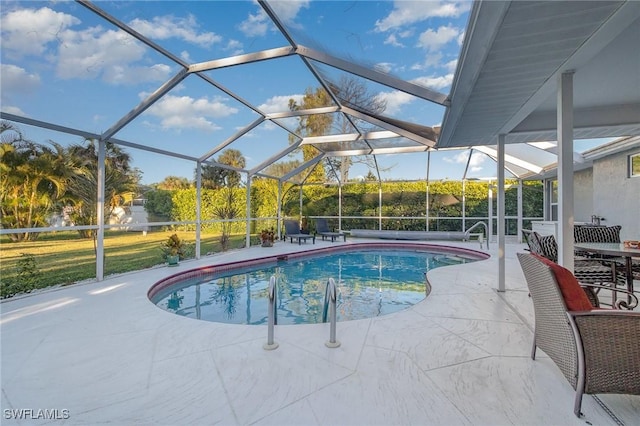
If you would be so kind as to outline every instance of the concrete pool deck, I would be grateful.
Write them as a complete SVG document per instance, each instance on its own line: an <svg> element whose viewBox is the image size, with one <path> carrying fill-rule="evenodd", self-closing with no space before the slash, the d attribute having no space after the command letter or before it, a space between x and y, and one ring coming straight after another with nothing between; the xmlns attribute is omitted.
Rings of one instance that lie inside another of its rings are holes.
<svg viewBox="0 0 640 426"><path fill-rule="evenodd" d="M147 290L157 281L173 273L203 266L272 254L354 243L316 241L316 245L281 242L268 249L257 247L183 262L176 268L160 267L106 278L103 282L82 283L5 301L1 304L2 424L129 425L242 425L247 424L270 425L528 425L640 425L640 396L598 395L600 401L588 395L583 399L583 419L573 416L574 391L551 360L541 354L533 362L529 356L532 342L533 310L515 253L524 249L522 244L508 244L506 252L507 292L497 293L497 244L492 244L489 260L431 270L428 276L433 288L429 298L404 311L376 318L338 323L336 335L342 346L332 350L324 345L329 336L328 324L276 326L277 351L265 351L267 326L247 326L213 323L177 316L156 307L147 298ZM23 417L35 417L39 410L53 410L58 419L15 420L21 408ZM478 242L428 243L477 249Z"/></svg>

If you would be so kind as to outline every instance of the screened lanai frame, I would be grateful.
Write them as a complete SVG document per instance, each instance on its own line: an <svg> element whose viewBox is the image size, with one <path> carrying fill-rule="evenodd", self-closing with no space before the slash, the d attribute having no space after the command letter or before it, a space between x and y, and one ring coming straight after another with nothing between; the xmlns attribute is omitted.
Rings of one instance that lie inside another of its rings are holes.
<svg viewBox="0 0 640 426"><path fill-rule="evenodd" d="M164 48L90 2L82 1L78 3L183 68L104 132L98 134L3 112L2 119L99 140L100 154L104 159L104 146L106 142L196 162L196 170L201 170L202 165L213 165L245 173L248 187L253 176L266 177L278 180L280 186L329 157L347 155L379 155L391 152L396 153L432 152L435 148L437 138L436 129L378 114L370 114L363 108L343 102L331 89L331 82L326 80L327 69L334 69L411 95L442 107L451 107L449 96L415 83L400 79L379 70L356 63L298 43L293 34L265 0L258 2L289 45L242 55L191 64ZM256 119L222 142L199 156L181 154L115 138L116 134L191 74L195 74L208 84L232 98L257 115ZM317 81L332 97L334 105L320 110L302 111L264 112L207 75L207 71L274 59L296 57L306 66ZM239 169L212 161L213 156L266 121L272 123L298 138L294 143L251 169ZM356 132L345 135L330 135L310 137L299 135L283 122L288 118L319 113L342 114L353 126ZM265 173L264 169L296 149L307 144L316 147L321 153L292 172L282 176L272 176ZM530 161L526 162L515 156L504 158L506 170L515 177L519 177L539 173L544 168ZM497 148L482 146L474 146L469 151L469 159L474 152L481 152L494 160L499 157ZM102 258L104 229L108 228L102 216L94 227L98 229L99 241L98 264ZM356 120L368 123L378 130L366 132L357 129ZM102 279L102 265L97 265L97 278ZM531 145L534 152L542 148ZM467 177L468 163L462 181ZM247 226L247 242L249 242L249 226ZM247 211L249 211L249 198L247 198ZM552 145L545 150L554 150ZM377 178L382 178L376 169ZM98 208L99 215L104 211ZM247 224L253 219L248 217ZM200 214L198 202L198 219Z"/></svg>

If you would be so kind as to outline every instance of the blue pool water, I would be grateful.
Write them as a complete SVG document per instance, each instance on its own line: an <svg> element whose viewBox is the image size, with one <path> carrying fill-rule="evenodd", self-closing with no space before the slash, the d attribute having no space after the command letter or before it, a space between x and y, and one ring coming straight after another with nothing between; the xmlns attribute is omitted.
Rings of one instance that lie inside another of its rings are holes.
<svg viewBox="0 0 640 426"><path fill-rule="evenodd" d="M289 261L283 261L188 279L161 290L152 297L152 302L163 309L183 316L216 322L239 324L266 324L268 305L267 293L270 277L275 274L278 279L277 296L277 324L306 324L322 322L323 303L326 285L330 277L335 280L338 291L337 318L341 321L374 317L402 310L424 299L427 295L425 273L430 270L442 266L470 262L476 260L449 254L410 251L368 250L312 256Z"/></svg>

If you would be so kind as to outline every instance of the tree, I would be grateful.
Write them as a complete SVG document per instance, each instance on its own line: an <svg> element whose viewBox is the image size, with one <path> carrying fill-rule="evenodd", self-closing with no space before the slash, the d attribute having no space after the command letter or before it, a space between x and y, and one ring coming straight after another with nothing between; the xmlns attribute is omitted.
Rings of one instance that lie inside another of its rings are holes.
<svg viewBox="0 0 640 426"><path fill-rule="evenodd" d="M0 211L2 227L16 229L46 226L48 217L55 207L58 200L63 196L66 185L65 175L67 170L63 147L51 141L49 146L35 143L24 138L22 133L16 126L4 121L0 124ZM26 232L22 233L10 234L10 238L14 241L34 240L39 233Z"/></svg>
<svg viewBox="0 0 640 426"><path fill-rule="evenodd" d="M68 157L72 163L68 184L67 194L74 208L71 217L75 225L86 225L97 224L98 157L96 140L87 139L84 144L75 144L68 147L66 151ZM108 218L113 210L133 198L140 178L140 171L130 167L130 155L112 143L106 143L105 168L105 198L104 203L105 213L104 217ZM82 236L95 239L96 235L95 230L79 231Z"/></svg>
<svg viewBox="0 0 640 426"><path fill-rule="evenodd" d="M331 84L330 89L337 98L342 103L373 114L381 114L386 108L386 101L368 91L366 86L360 81L352 77L342 76L338 83ZM301 117L297 131L301 136L321 136L329 133L346 134L355 132L352 123L365 131L373 129L372 125L353 117L349 120L342 114L317 114ZM318 108L332 105L333 101L327 92L321 88L314 90L307 89L300 105L290 99L289 107L291 111ZM336 170L340 173L340 179L344 182L349 181L349 169L354 162L362 162L374 168L367 156L357 157L346 156L330 159L331 166L327 167L325 172L327 177L337 179ZM305 162L317 155L317 151L310 146L304 146Z"/></svg>
<svg viewBox="0 0 640 426"><path fill-rule="evenodd" d="M301 137L318 136L327 134L331 128L333 121L333 114L314 114L310 115L301 116L296 131ZM289 110L294 111L318 108L330 106L334 103L328 93L322 88L316 88L315 90L308 88L305 92L302 101L299 105L292 99L289 100ZM312 159L318 155L318 151L315 147L308 145L302 145L303 159L306 162ZM316 167L307 179L308 181L317 182L322 182L326 180L325 174L322 168ZM294 136L290 135L290 143L294 143Z"/></svg>
<svg viewBox="0 0 640 426"><path fill-rule="evenodd" d="M222 187L226 187L235 188L240 186L241 180L241 176L239 172L213 165L204 165L202 168L202 187L210 189L218 189ZM221 153L215 161L220 164L228 165L240 169L244 169L246 165L246 160L240 151L235 149L227 149Z"/></svg>
<svg viewBox="0 0 640 426"><path fill-rule="evenodd" d="M184 177L172 176L173 175L165 177L161 182L154 185L155 189L162 190L166 190L187 189L192 187L192 183L188 179Z"/></svg>

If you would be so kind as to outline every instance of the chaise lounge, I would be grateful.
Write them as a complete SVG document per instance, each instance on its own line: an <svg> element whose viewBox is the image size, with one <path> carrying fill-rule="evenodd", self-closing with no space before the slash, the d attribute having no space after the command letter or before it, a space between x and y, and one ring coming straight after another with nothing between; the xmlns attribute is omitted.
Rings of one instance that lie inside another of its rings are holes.
<svg viewBox="0 0 640 426"><path fill-rule="evenodd" d="M306 241L311 238L314 245L315 243L315 236L307 233L302 233L297 221L295 220L284 220L285 230L285 239L289 238L292 244L295 238L300 246L302 241Z"/></svg>
<svg viewBox="0 0 640 426"><path fill-rule="evenodd" d="M332 242L341 237L343 237L345 243L346 241L346 233L331 231L329 228L328 223L326 219L316 219L316 230L317 234L321 236L323 241L330 237Z"/></svg>

